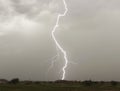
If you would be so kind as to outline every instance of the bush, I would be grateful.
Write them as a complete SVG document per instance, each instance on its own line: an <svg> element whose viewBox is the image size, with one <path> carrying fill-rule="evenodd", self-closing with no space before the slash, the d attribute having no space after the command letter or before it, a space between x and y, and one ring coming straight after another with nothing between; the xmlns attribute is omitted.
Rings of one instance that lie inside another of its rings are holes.
<svg viewBox="0 0 120 91"><path fill-rule="evenodd" d="M81 82L84 84L82 85L89 86L90 86L94 83L90 80L85 81Z"/></svg>
<svg viewBox="0 0 120 91"><path fill-rule="evenodd" d="M119 83L116 81L111 81L111 85L114 86L115 86Z"/></svg>
<svg viewBox="0 0 120 91"><path fill-rule="evenodd" d="M15 78L10 81L11 84L15 84L19 83L19 78Z"/></svg>

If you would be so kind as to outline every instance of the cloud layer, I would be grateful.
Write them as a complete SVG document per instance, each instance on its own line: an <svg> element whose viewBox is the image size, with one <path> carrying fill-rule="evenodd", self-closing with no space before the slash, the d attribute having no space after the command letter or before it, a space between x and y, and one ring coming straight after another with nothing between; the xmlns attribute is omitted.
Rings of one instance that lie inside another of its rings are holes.
<svg viewBox="0 0 120 91"><path fill-rule="evenodd" d="M55 49L55 45L53 44L53 40L51 39L51 35L50 33L56 20L57 14L62 11L62 8L59 8L59 3L62 4L60 0L60 2L56 2L56 0L31 0L0 0L0 63L1 61L0 70L1 68L0 74L2 74L2 77L9 78L16 77L16 76L21 78L22 79L28 79L29 75L31 75L31 77L34 81L36 79L45 80L45 75L48 68L48 66L50 62L45 60L47 60L53 56L56 55Z"/></svg>
<svg viewBox="0 0 120 91"><path fill-rule="evenodd" d="M65 9L61 0L0 0L0 63L0 71L1 77L9 78L18 77L22 79L27 79L29 78L35 80L54 80L59 79L60 75L58 71L59 71L63 65L64 61L62 57L56 62L54 67L48 72L48 76L44 77L49 67L52 60L54 60L50 58L56 55L56 48L54 43L51 37L51 31L55 23L56 19L58 13L62 13ZM120 55L120 42L119 44L120 36L120 26L119 28L120 20L120 1L118 0L66 0L68 5L69 10L66 17L61 18L60 22L60 26L56 33L56 37L62 46L67 52L69 59L69 65L66 72L66 79L73 80L84 80L88 79L99 80L120 80L120 75L118 71L120 62L119 63L120 58L119 53ZM75 61L78 64L74 64Z"/></svg>

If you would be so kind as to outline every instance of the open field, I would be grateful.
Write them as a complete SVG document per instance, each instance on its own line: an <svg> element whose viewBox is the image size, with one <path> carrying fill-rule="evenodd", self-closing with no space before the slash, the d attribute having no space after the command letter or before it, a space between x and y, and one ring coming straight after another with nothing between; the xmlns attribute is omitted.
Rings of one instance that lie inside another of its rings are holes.
<svg viewBox="0 0 120 91"><path fill-rule="evenodd" d="M110 82L38 82L26 83L22 82L17 84L12 84L6 83L8 84L1 84L0 87L0 91L120 91L120 83Z"/></svg>

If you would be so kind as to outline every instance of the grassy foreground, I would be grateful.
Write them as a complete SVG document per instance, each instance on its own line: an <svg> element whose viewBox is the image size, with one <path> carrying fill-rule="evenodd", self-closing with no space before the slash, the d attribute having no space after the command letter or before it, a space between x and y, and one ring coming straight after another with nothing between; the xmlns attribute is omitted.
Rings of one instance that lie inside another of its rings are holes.
<svg viewBox="0 0 120 91"><path fill-rule="evenodd" d="M120 91L120 83L118 83L112 82L114 83L108 82L38 82L34 83L26 83L10 84L1 84L0 87L0 91Z"/></svg>

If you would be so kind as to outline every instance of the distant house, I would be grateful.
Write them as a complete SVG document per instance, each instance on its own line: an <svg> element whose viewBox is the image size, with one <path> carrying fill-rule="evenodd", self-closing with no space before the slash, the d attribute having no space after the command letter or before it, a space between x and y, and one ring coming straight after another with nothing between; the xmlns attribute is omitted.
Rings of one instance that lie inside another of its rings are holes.
<svg viewBox="0 0 120 91"><path fill-rule="evenodd" d="M8 80L4 79L0 79L0 84L4 84L8 83Z"/></svg>

